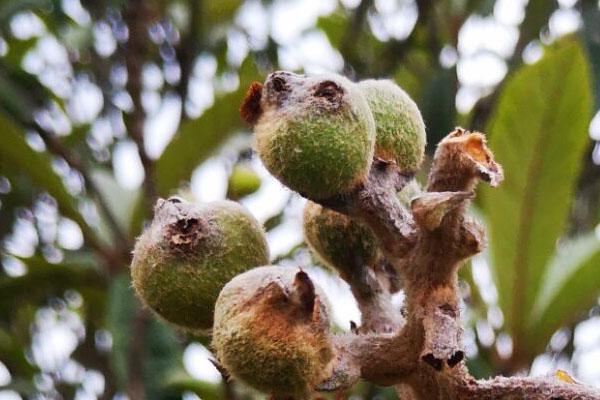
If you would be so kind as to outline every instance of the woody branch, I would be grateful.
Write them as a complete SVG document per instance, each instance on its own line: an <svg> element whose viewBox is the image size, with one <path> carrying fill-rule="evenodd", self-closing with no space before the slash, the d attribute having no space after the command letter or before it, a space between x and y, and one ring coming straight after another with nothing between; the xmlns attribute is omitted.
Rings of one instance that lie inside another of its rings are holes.
<svg viewBox="0 0 600 400"><path fill-rule="evenodd" d="M583 385L571 384L548 378L498 378L479 382L469 375L463 360L457 271L466 259L482 250L486 244L482 227L465 213L477 183L482 180L495 187L503 180L502 168L495 162L482 134L469 132L458 128L440 143L434 158L425 193L412 200L411 211L401 205L395 194L408 182L409 178L398 174L394 165L376 159L366 183L350 195L321 202L325 206L367 223L377 237L388 261L402 278L405 295L405 322L396 322L397 329L391 333L385 332L390 320L383 319L378 329L376 316L368 314L370 309L375 314L378 307L368 307L369 295L358 300L363 316L373 327L370 333L357 332L336 337L336 353L334 372L320 387L321 391L348 387L361 377L383 386L403 384L402 391L408 385L417 398L471 399L480 398L497 399L520 398L541 399L551 395L560 398L594 399L600 396L599 392Z"/></svg>

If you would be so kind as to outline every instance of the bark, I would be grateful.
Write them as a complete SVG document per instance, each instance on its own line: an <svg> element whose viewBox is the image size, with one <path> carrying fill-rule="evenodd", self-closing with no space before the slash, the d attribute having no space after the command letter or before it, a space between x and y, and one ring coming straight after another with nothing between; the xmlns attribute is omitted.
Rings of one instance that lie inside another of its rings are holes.
<svg viewBox="0 0 600 400"><path fill-rule="evenodd" d="M319 386L318 390L336 390L348 387L361 378L383 386L395 385L401 398L441 399L600 399L600 391L584 385L567 383L555 378L498 377L491 380L475 380L466 370L461 341L462 332L457 273L464 261L484 248L485 236L482 227L465 213L476 185L480 180L496 187L503 179L503 169L495 162L482 134L469 132L458 128L438 144L425 193L412 201L411 210L404 209L395 195L411 178L398 173L395 165L376 159L366 182L353 193L320 202L324 206L346 214L367 224L376 235L387 260L401 277L405 294L404 319L377 316L387 307L381 303L382 284L360 285L361 281L349 279L350 286L364 295L357 296L364 320L371 326L369 332L358 330L351 333L334 337L336 352L332 376ZM374 290L372 295L364 294L370 287Z"/></svg>

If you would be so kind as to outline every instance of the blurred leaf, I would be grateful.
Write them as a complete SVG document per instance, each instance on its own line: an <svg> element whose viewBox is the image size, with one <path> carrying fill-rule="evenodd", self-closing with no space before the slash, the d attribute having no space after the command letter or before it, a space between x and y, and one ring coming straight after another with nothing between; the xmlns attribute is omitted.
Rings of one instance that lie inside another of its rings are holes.
<svg viewBox="0 0 600 400"><path fill-rule="evenodd" d="M588 2L583 5L583 10L582 14L583 20L583 26L582 35L585 43L593 73L595 105L596 109L600 108L600 10L598 7L597 2Z"/></svg>
<svg viewBox="0 0 600 400"><path fill-rule="evenodd" d="M2 133L2 144L0 147L0 167L5 168L15 168L19 169L20 173L25 174L31 181L42 189L46 191L57 201L60 211L66 216L72 219L79 224L84 233L90 233L89 226L78 210L77 201L67 190L62 180L53 170L50 159L47 154L35 152L27 143L17 127L7 118L0 115L0 130Z"/></svg>
<svg viewBox="0 0 600 400"><path fill-rule="evenodd" d="M558 2L555 0L529 0L525 9L525 16L520 26L520 31L519 42L524 48L526 44L533 40L539 39L541 30L546 26L551 15L558 8ZM515 56L520 61L521 54L515 54Z"/></svg>
<svg viewBox="0 0 600 400"><path fill-rule="evenodd" d="M183 349L181 343L179 342L173 329L162 321L159 321L154 315L149 318L151 318L145 340L145 347L147 351L144 367L144 375L146 394L146 398L153 399L163 398L170 396L168 388L164 385L172 371L182 367L182 355ZM179 395L175 398L179 399Z"/></svg>
<svg viewBox="0 0 600 400"><path fill-rule="evenodd" d="M17 120L29 123L33 122L33 113L42 106L44 102L51 98L51 95L46 91L44 87L37 82L36 78L31 75L24 73L11 73L7 68L0 68L0 104L7 113ZM34 96L29 94L34 92Z"/></svg>
<svg viewBox="0 0 600 400"><path fill-rule="evenodd" d="M341 7L340 9L328 15L320 17L317 21L316 27L322 31L327 37L332 47L339 50L347 63L352 66L355 74L360 78L364 77L377 78L382 74L389 75L389 66L387 62L396 51L392 49L391 54L388 52L391 47L386 47L389 43L384 43L377 39L368 27L366 23L361 26L359 34L349 29L353 19L351 14Z"/></svg>
<svg viewBox="0 0 600 400"><path fill-rule="evenodd" d="M39 305L51 297L62 296L65 290L72 289L80 291L84 288L98 290L103 290L104 280L93 265L66 262L55 264L48 263L43 257L36 256L34 257L21 259L27 266L27 274L18 277L2 276L0 280L0 316L7 316L17 308L22 302Z"/></svg>
<svg viewBox="0 0 600 400"><path fill-rule="evenodd" d="M156 163L156 174L157 188L160 195L165 196L180 185L182 181L188 180L194 169L207 158L229 137L237 130L242 129L244 126L239 115L239 108L248 87L251 82L259 78L258 74L250 56L242 65L239 72L240 78L239 88L234 93L229 93L216 97L213 106L206 110L199 118L183 123L175 136Z"/></svg>
<svg viewBox="0 0 600 400"><path fill-rule="evenodd" d="M194 393L204 400L219 400L223 399L223 390L221 385L213 384L195 379L190 376L184 371L180 370L169 376L165 382L165 387L175 392L180 393L187 391Z"/></svg>
<svg viewBox="0 0 600 400"><path fill-rule="evenodd" d="M127 383L128 357L128 352L130 341L132 337L131 330L132 319L136 308L138 304L137 300L133 295L129 280L125 273L124 273L112 280L107 294L108 299L106 327L112 333L113 344L111 354L111 362L113 371L117 381L117 388L125 389Z"/></svg>
<svg viewBox="0 0 600 400"><path fill-rule="evenodd" d="M528 329L530 344L538 350L542 350L552 334L562 326L574 321L592 306L600 293L600 282L598 278L600 261L600 242L594 233L570 241L560 248L548 267L539 296L533 309Z"/></svg>
<svg viewBox="0 0 600 400"><path fill-rule="evenodd" d="M558 238L562 234L586 145L589 141L587 131L590 119L591 97L588 65L579 42L570 37L545 50L544 58L534 65L522 67L506 83L487 131L491 137L491 147L505 170L506 180L497 190L484 189L484 208L490 228L490 247L500 304L516 345L524 338L526 322L540 288L542 278Z"/></svg>
<svg viewBox="0 0 600 400"><path fill-rule="evenodd" d="M118 387L125 389L128 382L128 373L132 335L134 319L141 306L134 294L129 280L128 273L124 273L114 279L109 290L108 312L106 324L113 336L112 364ZM181 367L181 360L182 348L172 328L168 326L163 322L157 320L155 316L151 315L143 338L139 337L135 340L143 340L145 352L144 357L144 369L143 374L145 381L146 397L151 399L164 398L161 394L166 390L165 383L169 374Z"/></svg>
<svg viewBox="0 0 600 400"><path fill-rule="evenodd" d="M16 343L10 333L0 328L0 359L6 366L13 375L18 375L30 378L36 370L27 360L23 351L19 343Z"/></svg>
<svg viewBox="0 0 600 400"><path fill-rule="evenodd" d="M0 195L0 240L4 239L4 237L12 232L13 224L16 219L19 207L28 207L33 200L34 187L15 170L4 166L0 164L1 168L0 174L7 178L10 182L11 187L10 192Z"/></svg>
<svg viewBox="0 0 600 400"><path fill-rule="evenodd" d="M0 386L0 392L5 390L9 391L10 390L14 391L28 398L34 398L38 391L36 387L32 381L20 378L21 377L17 377L12 379L8 385ZM8 397L11 398L10 394Z"/></svg>
<svg viewBox="0 0 600 400"><path fill-rule="evenodd" d="M200 2L202 7L202 13L201 18L203 20L196 23L207 23L212 25L227 21L231 19L241 4L243 0L209 0Z"/></svg>
<svg viewBox="0 0 600 400"><path fill-rule="evenodd" d="M52 6L52 0L12 0L10 1L4 1L0 2L0 26L5 27L9 26L10 21L13 16L19 13L24 11L31 10L50 9Z"/></svg>
<svg viewBox="0 0 600 400"><path fill-rule="evenodd" d="M394 78L397 83L418 103L423 97L425 88L431 86L431 82L436 74L439 75L438 67L432 65L432 58L430 54L423 49L416 47L407 52L402 62L395 71ZM420 110L425 106L421 100ZM449 77L453 80L457 79L454 77ZM445 84L449 85L450 81Z"/></svg>
<svg viewBox="0 0 600 400"><path fill-rule="evenodd" d="M317 21L316 27L323 31L327 37L331 44L337 48L341 43L345 33L346 27L349 23L348 19L348 15L342 11L338 10L338 11L326 16L320 17Z"/></svg>
<svg viewBox="0 0 600 400"><path fill-rule="evenodd" d="M429 149L434 149L438 142L450 132L455 127L456 111L455 105L456 89L456 73L455 69L440 69L427 84L423 91L422 99L420 103L420 107L427 130L427 142Z"/></svg>
<svg viewBox="0 0 600 400"><path fill-rule="evenodd" d="M106 202L111 213L115 218L122 230L128 231L132 223L136 206L142 194L140 190L132 190L126 189L120 186L115 179L111 171L98 168L91 171L91 177L99 191L102 197ZM102 228L98 230L103 233L103 237L107 239L114 237L110 233L105 221L102 221Z"/></svg>

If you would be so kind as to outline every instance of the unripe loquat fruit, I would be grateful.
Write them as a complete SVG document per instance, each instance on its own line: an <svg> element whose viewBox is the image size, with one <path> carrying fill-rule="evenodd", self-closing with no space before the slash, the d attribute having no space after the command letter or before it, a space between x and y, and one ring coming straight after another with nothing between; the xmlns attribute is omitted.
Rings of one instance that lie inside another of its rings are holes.
<svg viewBox="0 0 600 400"><path fill-rule="evenodd" d="M215 320L212 343L219 361L232 376L257 389L275 396L299 400L308 398L315 387L330 374L333 352L329 328L328 308L324 294L310 279L306 273L298 269L289 267L262 266L234 277L221 291L215 307Z"/></svg>
<svg viewBox="0 0 600 400"><path fill-rule="evenodd" d="M214 306L219 293L225 284L235 276L256 266L268 263L269 257L266 240L261 226L241 205L230 201L210 203L200 206L185 202L178 198L171 198L167 200L159 199L155 207L155 216L151 224L138 239L134 249L131 267L132 282L136 293L148 307L170 323L185 329L198 332L207 331L212 327Z"/></svg>

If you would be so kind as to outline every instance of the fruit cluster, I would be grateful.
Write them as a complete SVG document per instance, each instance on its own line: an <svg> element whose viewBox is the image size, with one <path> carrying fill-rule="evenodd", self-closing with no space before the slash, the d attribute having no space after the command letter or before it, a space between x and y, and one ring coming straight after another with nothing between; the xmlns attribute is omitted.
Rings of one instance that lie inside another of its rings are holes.
<svg viewBox="0 0 600 400"><path fill-rule="evenodd" d="M133 287L144 303L163 319L188 332L212 333L214 349L220 363L235 377L258 389L276 395L304 399L330 372L330 364L335 355L331 343L327 301L324 294L302 270L269 265L269 254L263 230L255 219L237 203L226 201L199 206L174 198L158 201L153 222L138 239L131 267ZM365 226L340 213L324 208L316 203L349 193L360 186L368 176L374 156L396 166L398 173L411 176L418 170L423 158L426 141L424 124L417 106L404 91L389 80L370 80L354 83L338 75L303 76L285 72L274 72L263 85L254 83L242 108L242 116L254 125L257 151L268 170L288 187L309 199L304 214L305 239L312 250L325 264L338 271L343 279L349 280L357 267L374 266L382 256L373 233Z"/></svg>

